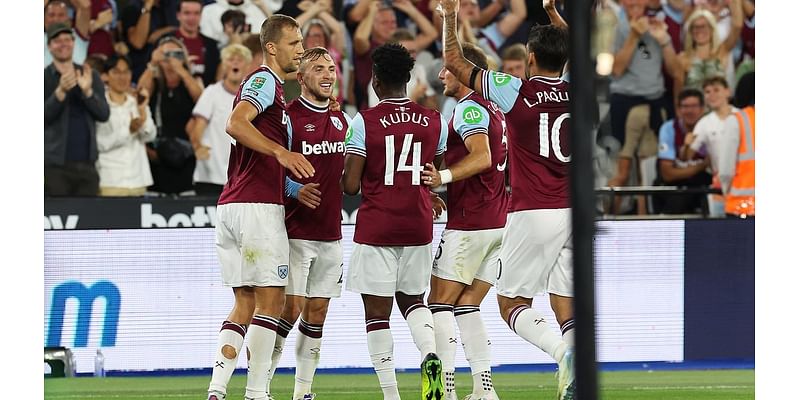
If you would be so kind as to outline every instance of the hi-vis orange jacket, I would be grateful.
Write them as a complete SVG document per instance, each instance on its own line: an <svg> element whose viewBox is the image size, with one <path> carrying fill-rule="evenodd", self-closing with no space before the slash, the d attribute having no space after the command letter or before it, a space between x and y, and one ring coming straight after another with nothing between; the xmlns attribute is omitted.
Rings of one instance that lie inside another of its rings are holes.
<svg viewBox="0 0 800 400"><path fill-rule="evenodd" d="M730 190L725 199L725 213L742 216L755 216L755 113L754 106L748 106L735 114L739 124L740 137L735 175L732 182Z"/></svg>

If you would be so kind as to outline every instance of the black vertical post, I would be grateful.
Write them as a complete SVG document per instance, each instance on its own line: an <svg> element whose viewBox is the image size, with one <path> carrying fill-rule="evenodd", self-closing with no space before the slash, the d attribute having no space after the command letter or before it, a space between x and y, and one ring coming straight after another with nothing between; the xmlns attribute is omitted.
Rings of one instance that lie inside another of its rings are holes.
<svg viewBox="0 0 800 400"><path fill-rule="evenodd" d="M595 198L593 176L592 154L596 112L595 73L591 55L592 0L573 0L566 3L568 10L570 38L569 47L570 106L571 120L571 143L572 153L570 174L572 217L575 295L576 365L576 398L580 400L594 400L598 398L595 338L595 301L593 255L593 241L595 217Z"/></svg>

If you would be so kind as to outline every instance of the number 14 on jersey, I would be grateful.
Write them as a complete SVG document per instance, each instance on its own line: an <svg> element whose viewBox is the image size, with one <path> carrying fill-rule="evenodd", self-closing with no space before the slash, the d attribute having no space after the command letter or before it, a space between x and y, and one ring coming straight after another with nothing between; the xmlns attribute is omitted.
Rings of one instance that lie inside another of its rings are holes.
<svg viewBox="0 0 800 400"><path fill-rule="evenodd" d="M405 134L397 166L395 170L395 135L389 135L385 137L385 175L384 184L388 186L394 186L395 172L402 172L406 171L411 172L411 181L412 185L420 185L421 175L424 168L421 161L421 142L412 142L414 134L408 133ZM411 163L408 164L409 152L412 152Z"/></svg>

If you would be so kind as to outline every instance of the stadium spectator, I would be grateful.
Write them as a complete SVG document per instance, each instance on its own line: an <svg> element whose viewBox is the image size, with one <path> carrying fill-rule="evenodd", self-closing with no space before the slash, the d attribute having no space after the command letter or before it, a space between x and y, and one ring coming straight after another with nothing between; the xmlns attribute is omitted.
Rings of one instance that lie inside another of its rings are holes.
<svg viewBox="0 0 800 400"><path fill-rule="evenodd" d="M265 0L219 0L203 7L200 23L200 33L218 42L221 47L230 42L230 35L226 30L222 18L223 14L229 11L237 11L243 13L244 19L241 24L235 24L234 28L239 28L241 33L259 33L262 23L275 11L270 9Z"/></svg>
<svg viewBox="0 0 800 400"><path fill-rule="evenodd" d="M739 131L739 145L737 153L737 159L734 176L732 180L731 187L725 198L725 212L729 217L738 218L755 217L755 102L755 73L748 73L742 77L737 87L735 100L742 109L736 115Z"/></svg>
<svg viewBox="0 0 800 400"><path fill-rule="evenodd" d="M109 107L105 97L105 91L99 74L87 64L81 66L73 62L74 34L71 26L61 23L54 23L49 26L47 33L48 45L53 61L44 70L44 191L46 196L96 196L98 192L98 176L95 166L97 156L96 123L109 120Z"/></svg>
<svg viewBox="0 0 800 400"><path fill-rule="evenodd" d="M364 304L368 350L385 400L400 400L394 365L393 341L389 321L394 299L407 323L414 341L421 354L422 398L441 399L444 394L441 360L437 357L432 314L423 301L432 265L432 226L434 214L429 189L420 183L424 163L441 162L447 139L447 122L436 112L411 102L407 97L406 88L415 61L402 45L387 43L376 48L371 55L374 65L374 87L381 101L378 106L360 112L354 118L348 135L342 186L344 192L351 195L361 192L362 196L355 228L354 245L346 281L347 289L360 294ZM408 152L413 142L414 154L410 164L406 164Z"/></svg>
<svg viewBox="0 0 800 400"><path fill-rule="evenodd" d="M689 16L684 26L684 51L678 55L678 67L675 78L675 90L680 91L683 87L700 89L705 80L714 76L723 76L730 86L735 85L735 68L732 51L738 42L743 23L743 16L741 0L731 0L731 31L725 40L721 41L716 19L710 11L702 9L698 9Z"/></svg>
<svg viewBox="0 0 800 400"><path fill-rule="evenodd" d="M246 36L252 34L246 30L245 20L246 16L242 11L236 9L224 11L220 18L225 39L224 41L217 41L217 44L220 50L229 44L241 44ZM220 72L218 68L218 75Z"/></svg>
<svg viewBox="0 0 800 400"><path fill-rule="evenodd" d="M251 71L246 69L252 59L250 51L242 45L236 44L230 44L222 50L222 59L221 68L224 72L223 79L207 87L200 96L192 112L193 116L187 129L197 162L194 172L194 188L197 195L219 196L227 179L227 170L231 144L229 135L225 131L225 127L232 108L236 93L242 80Z"/></svg>
<svg viewBox="0 0 800 400"><path fill-rule="evenodd" d="M743 25L741 35L741 48L736 61L737 66L744 62L749 63L753 63L755 58L755 9L754 0L742 0L743 17L744 17ZM737 70L737 77L739 74Z"/></svg>
<svg viewBox="0 0 800 400"><path fill-rule="evenodd" d="M502 240L497 286L498 301L502 317L516 334L545 352L558 363L558 400L572 400L575 391L573 295L571 226L569 220L571 214L568 178L570 156L568 83L561 78L568 55L568 37L566 24L557 11L553 0L542 1L552 24L531 28L527 45L529 53L528 73L532 78L524 80L499 72L484 70L476 67L464 57L457 35L456 19L458 0L443 0L445 27L445 67L463 84L468 86L485 99L494 102L505 115L508 129L509 163L512 193L506 226ZM556 335L532 305L533 297L541 293L548 293L551 307L561 328L562 336ZM541 135L522 134L530 131L531 127L539 127ZM552 95L539 98L544 91Z"/></svg>
<svg viewBox="0 0 800 400"><path fill-rule="evenodd" d="M370 57L371 52L379 46L388 42L397 29L397 20L395 15L394 8L407 14L416 25L418 30L411 46L415 49L426 49L437 37L436 29L414 5L408 0L393 0L391 8L378 1L370 2L367 15L360 22L353 37L353 49L355 64L355 85L354 90L358 109L364 109L369 106L368 91L369 83L372 77L372 63Z"/></svg>
<svg viewBox="0 0 800 400"><path fill-rule="evenodd" d="M732 181L735 173L737 157L737 149L739 145L739 128L736 113L740 110L729 103L731 91L724 77L716 76L706 80L703 84L704 97L706 105L711 111L700 119L691 134L687 134L679 156L684 161L694 158L698 152L702 151L709 157L714 177L713 186L721 188L723 195L729 194ZM719 214L718 209L725 205L716 200L709 205L713 216Z"/></svg>
<svg viewBox="0 0 800 400"><path fill-rule="evenodd" d="M280 315L285 301L284 291L288 278L289 246L284 219L284 181L287 173L299 178L308 178L314 175L314 168L302 154L288 151L288 124L281 86L286 75L297 70L302 51L302 36L295 19L275 13L262 26L260 35L266 64L251 73L240 87L226 130L236 140L230 160L229 179L218 201L216 230L218 254L221 262L223 284L233 289L235 303L220 331L214 353L214 365L208 392L208 400L222 400L226 398L228 384L247 335L248 372L244 398L261 399L271 398L267 385Z"/></svg>
<svg viewBox="0 0 800 400"><path fill-rule="evenodd" d="M107 89L106 96L110 109L110 116L107 122L98 122L96 126L97 132L98 159L96 165L99 176L100 196L142 196L153 182L146 150L145 142L152 141L156 136L156 128L149 109L149 94L144 88L132 94L131 84L132 74L130 61L124 57L113 55L105 63L102 78L106 83Z"/></svg>
<svg viewBox="0 0 800 400"><path fill-rule="evenodd" d="M178 7L177 17L180 25L174 35L184 43L192 63L192 74L196 76L201 77L204 84L209 85L217 81L217 70L219 63L219 49L215 40L207 37L201 33L199 24L203 8L203 4L201 0L180 0Z"/></svg>
<svg viewBox="0 0 800 400"><path fill-rule="evenodd" d="M52 25L58 23L65 24L72 27L74 40L73 51L73 62L79 64L83 64L87 55L89 43L89 32L91 5L90 0L72 0L71 3L74 9L75 19L73 28L73 22L70 18L70 4L65 0L51 0L45 4L44 13L44 66L46 67L52 63L53 59L49 50L47 30Z"/></svg>
<svg viewBox="0 0 800 400"><path fill-rule="evenodd" d="M195 157L185 127L191 116L195 103L202 93L203 86L199 79L192 76L188 52L182 42L174 36L168 36L161 39L153 52L146 71L141 75L138 87L146 88L151 95L150 105L158 131L158 136L148 150L154 182L151 191L172 194L185 194L193 188L192 181L195 165Z"/></svg>
<svg viewBox="0 0 800 400"><path fill-rule="evenodd" d="M455 385L456 324L458 322L461 340L472 374L472 398L498 399L492 383L490 342L480 312L480 305L497 278L499 256L508 205L508 195L505 184L506 151L506 125L504 116L494 103L488 102L442 67L438 77L444 84L444 95L458 100L453 117L450 121L447 145L444 160L448 168L437 172L441 165L426 164L424 183L433 188L446 184L448 219L433 265L428 302L433 314L437 353L442 360L445 379L445 400L458 400ZM486 55L475 45L463 43L462 48L466 59L483 70L488 67Z"/></svg>
<svg viewBox="0 0 800 400"><path fill-rule="evenodd" d="M123 38L129 49L129 54L133 67L133 82L138 82L140 77L145 70L150 59L153 50L162 35L176 31L178 25L177 16L177 8L178 0L130 0L122 11L121 18Z"/></svg>
<svg viewBox="0 0 800 400"><path fill-rule="evenodd" d="M678 96L678 102L676 112L676 118L666 121L659 130L658 168L658 176L654 185L669 185L687 187L707 187L711 182L711 175L706 172L708 165L707 158L697 155L693 158L685 161L678 158L678 150L683 146L685 136L689 133L694 131L696 124L703 115L704 111L704 96L702 92L696 89L684 89ZM706 194L679 194L657 194L652 196L653 212L657 214L684 214L701 213Z"/></svg>
<svg viewBox="0 0 800 400"><path fill-rule="evenodd" d="M114 21L114 12L111 0L91 0L91 15L89 31L90 35L89 40L88 55L101 55L106 58L112 56L115 52L115 45L111 25Z"/></svg>
<svg viewBox="0 0 800 400"><path fill-rule="evenodd" d="M426 73L425 67L417 62L411 72L411 78L407 84L406 92L412 101L428 108L435 109L437 105L435 94L429 83ZM404 28L399 28L391 36L388 43L397 43L405 47L416 61L418 50L414 47L416 44L413 34ZM373 107L379 103L379 100L372 85L372 79L368 87L368 107Z"/></svg>
<svg viewBox="0 0 800 400"><path fill-rule="evenodd" d="M502 72L503 72L521 79L527 79L525 75L527 66L527 51L525 47L522 43L515 43L505 49L502 53Z"/></svg>

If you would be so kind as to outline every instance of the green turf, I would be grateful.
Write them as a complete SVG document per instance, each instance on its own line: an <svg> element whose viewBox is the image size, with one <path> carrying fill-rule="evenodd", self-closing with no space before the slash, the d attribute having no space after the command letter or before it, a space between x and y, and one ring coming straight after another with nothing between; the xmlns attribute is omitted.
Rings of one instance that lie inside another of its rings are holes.
<svg viewBox="0 0 800 400"><path fill-rule="evenodd" d="M715 370L707 371L605 372L600 374L601 398L612 400L634 399L639 400L705 399L734 400L755 398L754 370ZM44 379L44 399L81 399L137 400L204 399L209 377L189 377L57 378ZM321 374L315 378L314 387L320 400L372 400L381 398L376 376L372 374L348 375ZM503 400L555 399L555 379L553 373L499 373L492 376L499 397ZM419 374L399 373L398 378L401 394L404 399L419 399ZM272 384L272 392L277 400L289 400L293 386L293 376L286 374L278 374ZM243 399L245 376L236 374L230 383L228 399ZM460 388L459 397L465 397L471 387L470 375L458 373L457 384Z"/></svg>

